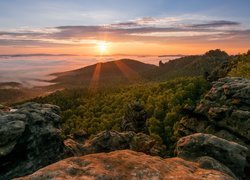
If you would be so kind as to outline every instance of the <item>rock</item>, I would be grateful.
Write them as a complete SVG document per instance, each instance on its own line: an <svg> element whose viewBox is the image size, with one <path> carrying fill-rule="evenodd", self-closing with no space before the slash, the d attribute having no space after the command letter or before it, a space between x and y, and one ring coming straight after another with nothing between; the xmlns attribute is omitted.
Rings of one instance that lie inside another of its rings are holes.
<svg viewBox="0 0 250 180"><path fill-rule="evenodd" d="M65 149L65 155L66 153L68 157L73 156L80 156L86 154L88 154L86 148L84 148L83 144L81 144L77 142L72 139L67 139L64 141Z"/></svg>
<svg viewBox="0 0 250 180"><path fill-rule="evenodd" d="M22 176L33 172L64 157L64 148L63 141L61 138L61 133L59 129L60 116L58 114L60 110L59 107L47 104L27 103L15 107L16 111L9 112L5 112L0 115L0 179L10 179L14 177Z"/></svg>
<svg viewBox="0 0 250 180"><path fill-rule="evenodd" d="M87 152L85 154L104 152L109 152L117 150L125 149L129 149L129 144L132 139L135 135L135 133L130 131L128 132L122 132L122 133L115 131L103 131L95 136L94 138L87 142L84 146Z"/></svg>
<svg viewBox="0 0 250 180"><path fill-rule="evenodd" d="M146 111L145 111L143 106L139 103L137 102L133 102L135 103L128 104L125 110L125 112L121 125L121 130L124 131L132 131L137 133L139 132L143 132L143 133L147 132L146 125L147 116Z"/></svg>
<svg viewBox="0 0 250 180"><path fill-rule="evenodd" d="M217 81L213 82L213 86L210 91L206 94L205 98L200 101L194 110L185 111L187 116L181 120L177 129L176 134L181 137L189 135L195 133L203 133L212 134L227 140L236 142L248 148L247 157L247 164L245 172L250 178L250 171L247 169L250 169L250 80L248 79L232 77L228 77L226 78L222 78Z"/></svg>
<svg viewBox="0 0 250 180"><path fill-rule="evenodd" d="M226 173L227 174L234 178L234 179L238 179L232 172L229 168L222 164L218 161L211 157L207 156L204 156L197 158L196 162L198 163L200 168L207 169L211 169Z"/></svg>
<svg viewBox="0 0 250 180"><path fill-rule="evenodd" d="M78 142L80 143L84 143L84 142L89 136L87 132L83 130L80 130L73 133L73 139Z"/></svg>
<svg viewBox="0 0 250 180"><path fill-rule="evenodd" d="M130 142L129 145L130 149L139 152L143 152L147 154L158 156L163 156L166 149L166 147L162 145L153 138L143 133L136 133Z"/></svg>
<svg viewBox="0 0 250 180"><path fill-rule="evenodd" d="M237 177L241 178L246 164L246 154L248 150L247 148L234 142L231 142L221 138L219 138L213 135L209 134L208 134L197 133L192 135L181 138L177 143L176 148L177 156L183 158L187 160L195 161L200 157L205 156L209 156L217 160L221 163L228 167Z"/></svg>
<svg viewBox="0 0 250 180"><path fill-rule="evenodd" d="M81 144L76 142L71 139L68 139L64 141L64 143L67 148L67 154L71 155L77 155L77 156L90 154L104 152L109 152L118 150L129 149L140 152L143 152L150 155L156 155L161 156L166 148L166 147L162 145L154 139L148 135L141 133L137 133L130 131L126 132L108 131L103 131L98 134L91 139L87 141L86 142L85 144Z"/></svg>
<svg viewBox="0 0 250 180"><path fill-rule="evenodd" d="M13 149L17 143L17 141L21 136L23 133L25 129L25 123L22 121L9 121L11 122L6 121L2 120L4 121L0 121L1 124L0 129L0 158L5 156L9 154Z"/></svg>
<svg viewBox="0 0 250 180"><path fill-rule="evenodd" d="M4 112L8 112L12 109L11 108L0 104L0 114Z"/></svg>
<svg viewBox="0 0 250 180"><path fill-rule="evenodd" d="M25 177L19 178L19 180L29 180L34 179L38 180L57 179L191 179L198 179L219 180L223 179L230 180L234 178L226 174L215 170L210 170L199 168L197 163L189 162L184 160L180 158L176 158L162 159L158 157L154 157L138 152L127 150L114 151L116 152L94 154L78 157L69 158L48 166L30 175Z"/></svg>

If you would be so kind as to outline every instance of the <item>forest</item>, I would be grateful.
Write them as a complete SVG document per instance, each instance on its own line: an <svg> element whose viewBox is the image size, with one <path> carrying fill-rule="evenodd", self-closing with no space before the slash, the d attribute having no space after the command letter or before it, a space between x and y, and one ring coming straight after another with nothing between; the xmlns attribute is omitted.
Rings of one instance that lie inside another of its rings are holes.
<svg viewBox="0 0 250 180"><path fill-rule="evenodd" d="M46 97L40 98L36 98L34 101L41 103L48 103L55 104L61 107L62 113L62 124L64 135L68 135L78 131L83 130L92 135L96 134L101 131L109 129L116 130L120 130L121 121L128 110L134 111L128 108L130 104L139 104L145 110L147 118L146 122L148 131L150 135L156 138L162 143L166 144L173 140L173 133L177 124L179 119L181 119L181 109L186 105L194 105L209 88L211 86L207 81L200 77L196 77L192 78L180 78L160 83L153 83L142 85L133 85L129 87L123 87L123 88L100 90L94 94L88 91L88 89L84 88L71 89L57 92Z"/></svg>
<svg viewBox="0 0 250 180"><path fill-rule="evenodd" d="M123 86L102 87L96 91L92 91L85 87L73 88L67 89L53 93L48 96L35 98L33 101L41 103L48 103L58 105L61 109L63 134L65 138L69 135L82 130L86 131L87 134L94 135L104 130L121 130L121 123L124 117L129 116L138 116L137 112L133 109L133 105L141 106L147 117L136 117L139 118L146 118L146 129L149 134L160 142L168 146L175 143L178 134L174 133L178 125L178 123L184 115L182 112L183 106L193 106L201 99L211 86L211 83L207 77L197 76L186 76L180 77L178 76L170 80L160 81L154 81ZM234 76L249 77L249 70L250 50L248 53L231 57L230 61L221 64L221 66L214 68L210 76L215 76L211 79L216 79L227 76L225 75Z"/></svg>

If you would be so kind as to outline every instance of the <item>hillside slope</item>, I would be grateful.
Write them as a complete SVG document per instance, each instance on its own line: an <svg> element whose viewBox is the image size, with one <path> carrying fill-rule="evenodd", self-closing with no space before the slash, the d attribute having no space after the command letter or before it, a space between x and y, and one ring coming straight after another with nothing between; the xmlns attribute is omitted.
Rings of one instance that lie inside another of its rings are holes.
<svg viewBox="0 0 250 180"><path fill-rule="evenodd" d="M147 64L134 60L129 59L125 59L114 61L94 64L83 68L71 71L52 74L57 77L49 82L56 83L50 87L59 87L63 88L80 87L88 87L94 86L99 87L117 85L125 85L129 83L133 83L153 81L157 80L163 81L179 77L184 77L203 76L205 73L210 74L214 71L219 68L224 64L229 64L231 57L225 52L218 49L206 52L204 55L188 56L173 60L171 60L165 63L160 62L158 66Z"/></svg>
<svg viewBox="0 0 250 180"><path fill-rule="evenodd" d="M218 49L214 50L211 50L207 52L203 55L199 55L182 57L178 59L171 60L165 63L160 62L159 64L159 68L156 70L149 71L146 75L149 79L161 80L165 80L172 79L178 77L185 77L200 76L212 74L212 72L218 69L220 69L221 66L225 65L229 65L232 58L225 52Z"/></svg>
<svg viewBox="0 0 250 180"><path fill-rule="evenodd" d="M232 67L231 62L242 56L228 56L224 51L216 50L212 50L202 55L184 57L170 61L164 64L161 61L158 66L143 63L135 60L125 59L115 61L99 63L71 71L51 74L56 77L49 81L50 86L36 87L29 89L26 88L12 89L7 90L0 87L0 103L6 104L10 102L14 103L21 100L25 100L37 96L43 96L58 90L76 88L86 88L93 90L107 88L111 89L119 87L123 88L128 85L135 84L141 84L147 82L164 81L174 79L179 77L210 76L211 81L217 80L220 77L225 77Z"/></svg>
<svg viewBox="0 0 250 180"><path fill-rule="evenodd" d="M71 71L59 73L51 74L57 77L49 82L56 83L55 87L56 86L63 87L65 88L72 87L77 87L82 86L80 87L99 86L105 86L112 85L127 84L133 82L138 82L144 79L142 76L143 72L156 68L156 65L146 64L135 60L128 59L124 59L115 61L107 62L102 62L82 68Z"/></svg>

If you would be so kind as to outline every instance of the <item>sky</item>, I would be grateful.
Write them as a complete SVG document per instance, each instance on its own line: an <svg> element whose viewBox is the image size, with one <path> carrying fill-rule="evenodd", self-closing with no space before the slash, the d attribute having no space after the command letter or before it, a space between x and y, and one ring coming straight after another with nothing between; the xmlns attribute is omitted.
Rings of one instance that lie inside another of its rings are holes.
<svg viewBox="0 0 250 180"><path fill-rule="evenodd" d="M201 54L211 49L221 49L226 51L230 54L236 54L246 52L250 47L250 0L138 0L28 0L0 0L0 55L9 54L32 54L36 53L57 54L96 55L155 55L178 54Z"/></svg>

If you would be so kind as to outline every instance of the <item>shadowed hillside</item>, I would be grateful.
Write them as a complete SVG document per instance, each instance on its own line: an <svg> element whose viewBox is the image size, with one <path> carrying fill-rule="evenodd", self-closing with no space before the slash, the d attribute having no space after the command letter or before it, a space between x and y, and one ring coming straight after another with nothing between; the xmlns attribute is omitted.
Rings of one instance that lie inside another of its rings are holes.
<svg viewBox="0 0 250 180"><path fill-rule="evenodd" d="M171 60L165 63L159 62L159 68L148 73L147 72L147 77L151 79L162 80L166 80L178 77L184 77L189 76L187 77L196 76L203 76L205 73L210 74L218 68L224 64L226 64L230 62L231 58L227 53L218 49L214 50L211 50L205 53L204 55L188 56L173 60Z"/></svg>
<svg viewBox="0 0 250 180"><path fill-rule="evenodd" d="M10 104L14 102L21 101L28 99L30 99L45 93L44 93L42 88L30 88L24 87L21 83L15 82L4 82L0 83L0 103L5 104Z"/></svg>
<svg viewBox="0 0 250 180"><path fill-rule="evenodd" d="M100 63L92 65L79 69L71 71L53 74L51 74L57 76L56 78L50 81L51 82L56 83L56 85L50 87L76 87L80 86L85 87L92 87L112 85L127 84L133 82L138 82L143 80L142 73L153 69L157 67L150 64L146 64L138 61L127 59L122 59L122 60Z"/></svg>

